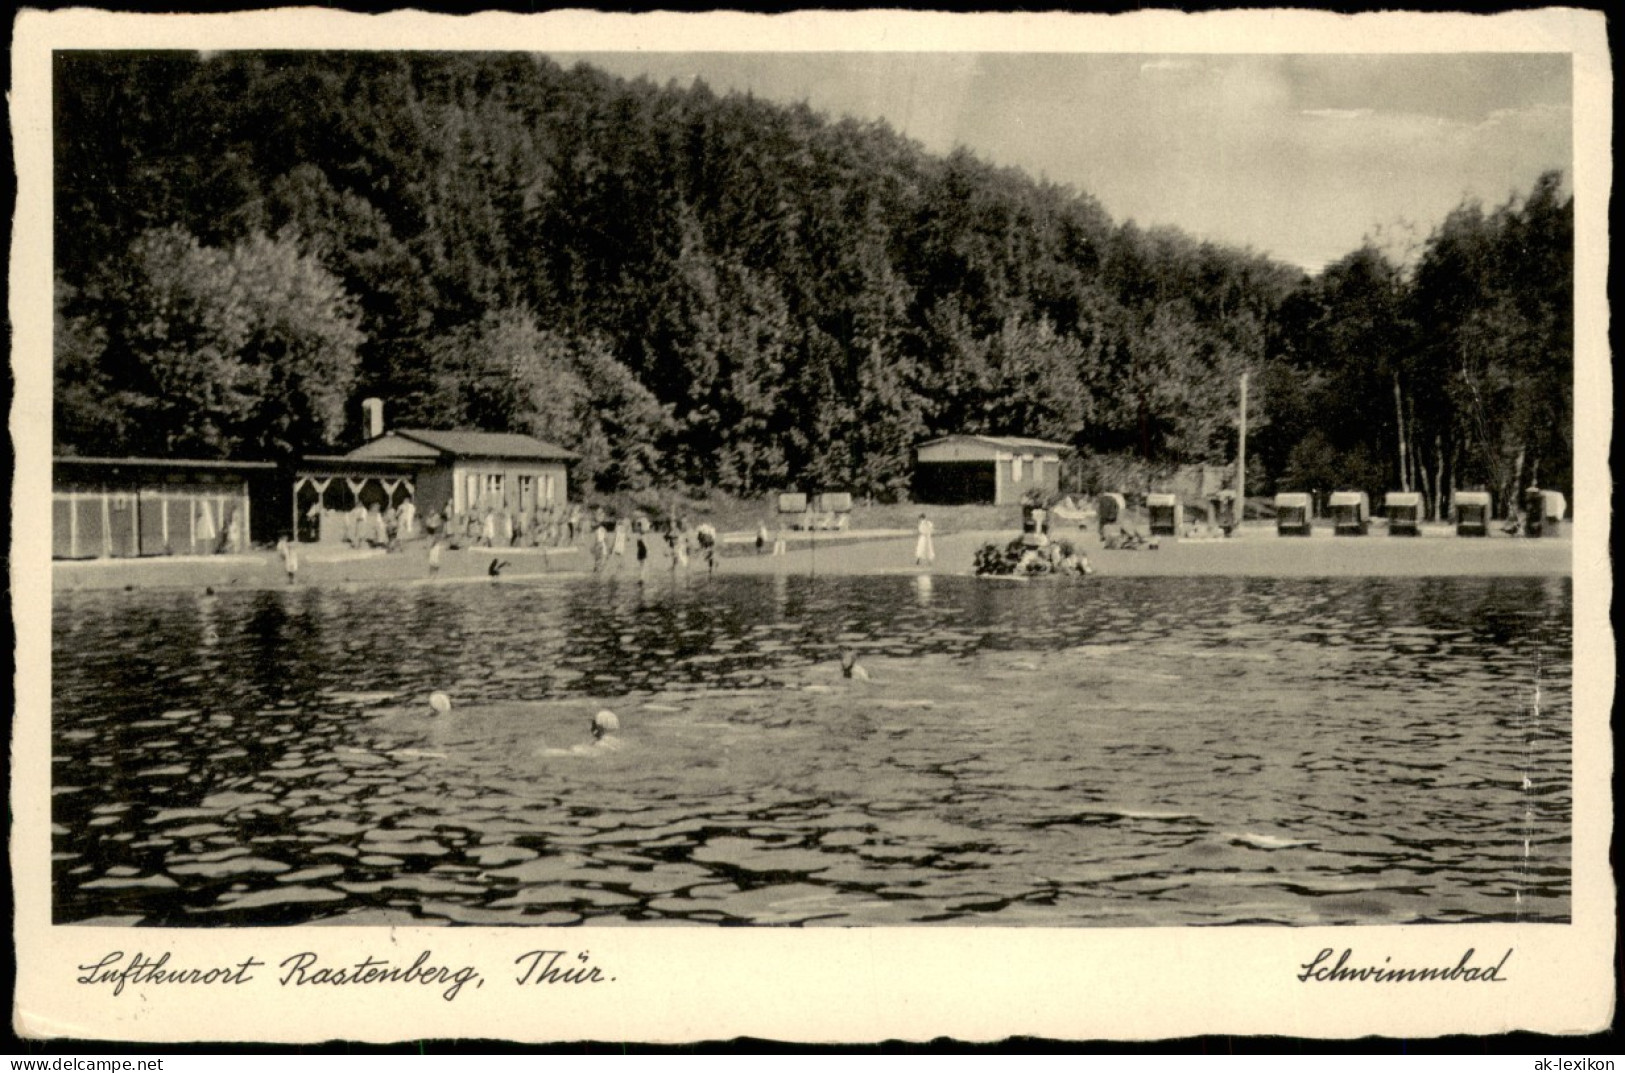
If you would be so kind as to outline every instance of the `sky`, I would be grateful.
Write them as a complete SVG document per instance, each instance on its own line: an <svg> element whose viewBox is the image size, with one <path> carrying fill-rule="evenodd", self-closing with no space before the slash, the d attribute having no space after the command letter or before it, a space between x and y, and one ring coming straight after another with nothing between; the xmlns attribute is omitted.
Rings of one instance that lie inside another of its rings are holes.
<svg viewBox="0 0 1625 1073"><path fill-rule="evenodd" d="M1246 55L1094 53L618 53L550 53L566 66L585 61L620 76L687 86L700 77L716 92L741 91L782 103L804 102L825 115L883 119L936 154L964 145L983 159L1092 194L1118 223L1131 219L1143 227L1171 225L1199 238L1249 248L1314 271L1374 238L1397 254L1420 240L1465 198L1493 206L1529 190L1542 171L1572 169L1572 73L1568 54L1522 53Z"/></svg>

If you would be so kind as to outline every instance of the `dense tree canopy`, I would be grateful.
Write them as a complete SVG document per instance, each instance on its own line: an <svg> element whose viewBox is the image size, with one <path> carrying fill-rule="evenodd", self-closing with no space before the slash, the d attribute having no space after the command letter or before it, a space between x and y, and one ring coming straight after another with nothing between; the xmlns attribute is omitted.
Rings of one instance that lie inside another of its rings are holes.
<svg viewBox="0 0 1625 1073"><path fill-rule="evenodd" d="M205 247L187 232L174 227L142 231L121 257L119 271L97 281L102 296L98 317L67 319L58 342L58 374L69 381L58 401L64 430L95 437L97 428L128 450L159 455L289 457L301 447L335 436L342 428L355 377L360 332L353 300L315 257L300 253L292 241L253 233L225 249Z"/></svg>
<svg viewBox="0 0 1625 1073"><path fill-rule="evenodd" d="M915 442L959 430L1041 436L1162 466L1233 459L1236 378L1250 370L1261 485L1419 489L1435 498L1462 484L1508 490L1530 480L1563 486L1571 469L1572 207L1556 174L1494 212L1466 204L1439 225L1414 266L1397 265L1373 247L1354 251L1313 278L1261 256L1111 220L1090 196L956 153L936 158L888 128L694 87L655 87L528 56L406 53L60 53L56 59L57 435L59 451L280 458L357 439L360 397L382 395L393 422L534 432L583 454L579 477L603 489L679 482L749 495L788 486L902 495Z"/></svg>

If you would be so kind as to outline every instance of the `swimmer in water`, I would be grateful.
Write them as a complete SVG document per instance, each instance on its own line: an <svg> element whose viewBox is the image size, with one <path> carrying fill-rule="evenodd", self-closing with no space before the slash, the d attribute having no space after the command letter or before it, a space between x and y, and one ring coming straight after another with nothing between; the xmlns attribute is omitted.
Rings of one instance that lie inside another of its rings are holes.
<svg viewBox="0 0 1625 1073"><path fill-rule="evenodd" d="M494 578L499 577L503 569L507 568L510 564L506 561L494 558L488 568L488 575Z"/></svg>
<svg viewBox="0 0 1625 1073"><path fill-rule="evenodd" d="M592 748L613 750L621 748L621 740L614 735L620 728L618 717L611 711L604 709L595 713L591 720Z"/></svg>
<svg viewBox="0 0 1625 1073"><path fill-rule="evenodd" d="M869 675L865 668L857 661L857 654L849 649L842 652L840 659L843 677L858 680L869 681Z"/></svg>
<svg viewBox="0 0 1625 1073"><path fill-rule="evenodd" d="M452 709L452 701L446 693L437 691L430 694L428 701L431 717L448 716Z"/></svg>

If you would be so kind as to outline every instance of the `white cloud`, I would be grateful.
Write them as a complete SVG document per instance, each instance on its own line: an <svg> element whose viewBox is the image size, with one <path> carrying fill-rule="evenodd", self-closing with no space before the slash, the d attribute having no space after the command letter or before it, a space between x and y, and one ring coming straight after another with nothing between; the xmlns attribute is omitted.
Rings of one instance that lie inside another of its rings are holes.
<svg viewBox="0 0 1625 1073"><path fill-rule="evenodd" d="M1356 119L1367 117L1373 115L1373 109L1369 108L1339 109L1335 108L1302 109L1300 114L1313 117L1343 120Z"/></svg>

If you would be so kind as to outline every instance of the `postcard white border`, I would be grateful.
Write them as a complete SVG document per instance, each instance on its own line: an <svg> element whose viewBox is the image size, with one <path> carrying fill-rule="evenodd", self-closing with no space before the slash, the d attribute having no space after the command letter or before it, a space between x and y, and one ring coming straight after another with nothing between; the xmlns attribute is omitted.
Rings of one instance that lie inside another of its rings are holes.
<svg viewBox="0 0 1625 1073"><path fill-rule="evenodd" d="M1284 10L1195 14L946 16L904 12L674 15L357 15L302 9L231 15L148 16L78 11L21 14L14 33L12 114L19 184L12 266L15 477L12 576L18 664L13 760L11 860L16 901L16 1030L22 1035L135 1040L386 1041L473 1036L531 1041L591 1039L677 1042L750 1036L805 1041L1010 1037L1150 1039L1202 1034L1423 1037L1447 1033L1596 1032L1612 1021L1615 893L1607 855L1612 822L1610 713L1613 686L1607 454L1612 414L1606 275L1611 182L1612 76L1602 13L1558 9L1497 15L1336 15ZM808 929L621 928L511 929L460 928L118 929L50 925L50 512L51 355L50 51L59 48L369 48L717 51L1518 52L1572 52L1575 78L1576 304L1574 887L1572 925L1310 928L1012 929L983 927ZM432 950L437 961L477 963L492 980L448 1003L433 989L288 989L265 987L148 989L137 995L75 985L76 967L112 949L171 952L175 964L206 966L315 950L331 962ZM1322 948L1351 946L1365 959L1452 964L1470 947L1483 957L1513 948L1508 983L1395 986L1300 984L1296 968ZM586 951L617 978L610 986L517 989L497 979L517 955L540 946Z"/></svg>

